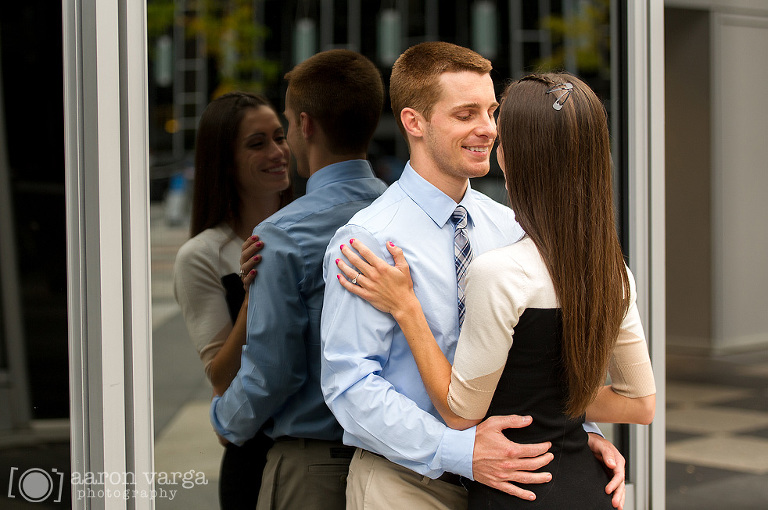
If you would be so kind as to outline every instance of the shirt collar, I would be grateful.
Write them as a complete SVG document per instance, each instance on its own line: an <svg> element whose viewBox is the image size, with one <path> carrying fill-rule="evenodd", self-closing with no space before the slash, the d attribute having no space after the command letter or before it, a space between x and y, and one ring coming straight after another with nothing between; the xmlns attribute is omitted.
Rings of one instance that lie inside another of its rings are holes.
<svg viewBox="0 0 768 510"><path fill-rule="evenodd" d="M364 178L375 178L372 167L368 160L356 159L332 164L322 168L310 176L306 184L306 193L312 192L318 189L329 185L335 183L348 180Z"/></svg>
<svg viewBox="0 0 768 510"><path fill-rule="evenodd" d="M414 170L409 160L398 182L403 191L433 220L438 227L442 228L450 218L458 204L465 207L468 213L468 223L474 225L473 219L473 211L476 207L469 183L463 198L459 204L421 176Z"/></svg>

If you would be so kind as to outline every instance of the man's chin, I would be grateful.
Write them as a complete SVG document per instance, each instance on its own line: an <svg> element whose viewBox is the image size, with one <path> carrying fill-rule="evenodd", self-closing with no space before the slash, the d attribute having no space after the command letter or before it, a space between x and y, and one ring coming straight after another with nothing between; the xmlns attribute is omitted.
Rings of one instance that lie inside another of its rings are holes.
<svg viewBox="0 0 768 510"><path fill-rule="evenodd" d="M468 178L478 178L486 176L490 170L490 166L489 162L486 162L485 165L473 165L471 169L468 169Z"/></svg>

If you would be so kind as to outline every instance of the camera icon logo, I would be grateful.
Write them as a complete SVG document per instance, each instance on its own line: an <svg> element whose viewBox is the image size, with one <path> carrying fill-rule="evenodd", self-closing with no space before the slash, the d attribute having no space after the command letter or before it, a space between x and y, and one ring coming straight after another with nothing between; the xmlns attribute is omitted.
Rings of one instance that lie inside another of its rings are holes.
<svg viewBox="0 0 768 510"><path fill-rule="evenodd" d="M34 503L46 501L53 496L52 502L61 502L64 473L54 468L50 473L40 468L31 468L18 475L18 467L11 467L7 496L11 499L21 496L26 501Z"/></svg>

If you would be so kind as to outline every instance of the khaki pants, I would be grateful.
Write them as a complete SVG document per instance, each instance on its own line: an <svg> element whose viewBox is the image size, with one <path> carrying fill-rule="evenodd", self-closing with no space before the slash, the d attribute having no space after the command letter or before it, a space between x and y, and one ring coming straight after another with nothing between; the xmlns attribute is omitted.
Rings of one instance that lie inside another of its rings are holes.
<svg viewBox="0 0 768 510"><path fill-rule="evenodd" d="M463 486L428 478L377 455L358 448L350 464L347 486L347 510L389 510L396 509L419 510L467 510L467 491Z"/></svg>
<svg viewBox="0 0 768 510"><path fill-rule="evenodd" d="M341 443L307 439L277 440L273 447L269 450L256 510L345 510L345 494L349 463L355 448L345 446Z"/></svg>

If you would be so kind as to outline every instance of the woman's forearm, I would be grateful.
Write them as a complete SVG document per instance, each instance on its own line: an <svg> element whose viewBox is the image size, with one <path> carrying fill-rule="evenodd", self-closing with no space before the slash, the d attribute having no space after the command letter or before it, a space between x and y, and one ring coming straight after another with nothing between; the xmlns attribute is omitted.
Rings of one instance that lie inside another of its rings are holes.
<svg viewBox="0 0 768 510"><path fill-rule="evenodd" d="M479 420L467 420L453 413L447 403L452 367L436 342L427 322L420 305L415 299L393 314L409 344L427 392L433 404L449 427L460 431L478 424Z"/></svg>
<svg viewBox="0 0 768 510"><path fill-rule="evenodd" d="M614 392L611 386L607 385L600 388L596 398L586 411L586 420L595 422L608 423L631 423L647 425L651 423L655 414L655 394L643 397L635 398L624 397Z"/></svg>
<svg viewBox="0 0 768 510"><path fill-rule="evenodd" d="M234 379L240 368L241 362L242 349L246 342L247 308L248 300L246 296L232 329L220 350L216 354L212 360L209 372L215 395L222 395L226 390Z"/></svg>

